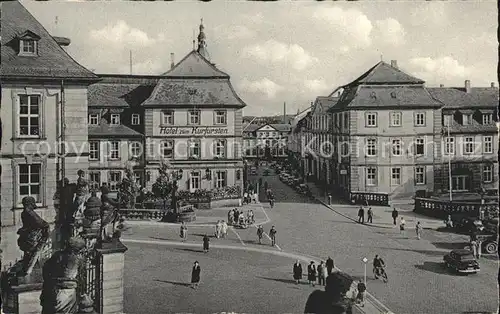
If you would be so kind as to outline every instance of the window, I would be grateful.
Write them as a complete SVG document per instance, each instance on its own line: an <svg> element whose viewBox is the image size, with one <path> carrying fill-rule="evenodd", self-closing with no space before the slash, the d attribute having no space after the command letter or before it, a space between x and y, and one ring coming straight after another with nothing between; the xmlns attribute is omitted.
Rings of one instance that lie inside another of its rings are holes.
<svg viewBox="0 0 500 314"><path fill-rule="evenodd" d="M108 184L109 190L113 192L118 191L119 187L119 185L121 182L121 172L119 171L110 171L109 173L109 177Z"/></svg>
<svg viewBox="0 0 500 314"><path fill-rule="evenodd" d="M377 125L377 113L366 113L365 115L366 123L366 127L376 127Z"/></svg>
<svg viewBox="0 0 500 314"><path fill-rule="evenodd" d="M90 114L89 117L89 124L92 125L98 125L99 123L99 114Z"/></svg>
<svg viewBox="0 0 500 314"><path fill-rule="evenodd" d="M117 141L114 141L110 142L110 160L117 160L120 158L119 143L121 143Z"/></svg>
<svg viewBox="0 0 500 314"><path fill-rule="evenodd" d="M469 179L470 178L466 175L457 175L452 177L452 191L461 192L466 191L468 190L467 186L467 182Z"/></svg>
<svg viewBox="0 0 500 314"><path fill-rule="evenodd" d="M132 114L131 123L133 125L139 125L140 123L140 115L138 114Z"/></svg>
<svg viewBox="0 0 500 314"><path fill-rule="evenodd" d="M400 185L401 183L401 168L391 168L391 185Z"/></svg>
<svg viewBox="0 0 500 314"><path fill-rule="evenodd" d="M493 141L492 136L484 136L483 139L483 152L486 153L493 153L493 149L492 144L493 144L492 139Z"/></svg>
<svg viewBox="0 0 500 314"><path fill-rule="evenodd" d="M130 144L130 153L131 157L135 157L136 158L141 156L142 154L142 150L141 143L139 142L133 142L131 143Z"/></svg>
<svg viewBox="0 0 500 314"><path fill-rule="evenodd" d="M483 125L487 125L492 123L492 114L483 114L482 119L482 123Z"/></svg>
<svg viewBox="0 0 500 314"><path fill-rule="evenodd" d="M472 114L464 114L463 117L462 124L465 125L470 125L472 122Z"/></svg>
<svg viewBox="0 0 500 314"><path fill-rule="evenodd" d="M227 112L224 110L215 110L215 124L220 125L226 125L227 123Z"/></svg>
<svg viewBox="0 0 500 314"><path fill-rule="evenodd" d="M394 127L398 127L401 126L401 112L391 112L390 115L390 126Z"/></svg>
<svg viewBox="0 0 500 314"><path fill-rule="evenodd" d="M94 190L99 191L101 184L101 179L100 172L89 172L89 186L90 190Z"/></svg>
<svg viewBox="0 0 500 314"><path fill-rule="evenodd" d="M492 176L493 172L492 165L483 165L482 174L483 182L485 183L489 183L493 181Z"/></svg>
<svg viewBox="0 0 500 314"><path fill-rule="evenodd" d="M467 154L472 154L474 151L474 138L472 137L465 137L464 148L464 153Z"/></svg>
<svg viewBox="0 0 500 314"><path fill-rule="evenodd" d="M32 164L30 165L19 165L19 202L21 202L22 198L28 196L34 197L37 203L41 202L41 166L40 164Z"/></svg>
<svg viewBox="0 0 500 314"><path fill-rule="evenodd" d="M376 139L368 139L367 142L367 146L366 155L369 156L376 156L377 152L377 143Z"/></svg>
<svg viewBox="0 0 500 314"><path fill-rule="evenodd" d="M452 155L455 153L455 147L454 138L452 137L446 137L445 140L445 154Z"/></svg>
<svg viewBox="0 0 500 314"><path fill-rule="evenodd" d="M110 124L113 125L119 125L120 123L120 115L118 114L111 114Z"/></svg>
<svg viewBox="0 0 500 314"><path fill-rule="evenodd" d="M416 113L415 114L415 126L425 126L425 112L418 112Z"/></svg>
<svg viewBox="0 0 500 314"><path fill-rule="evenodd" d="M174 141L172 140L166 140L168 141L163 141L161 144L161 151L162 157L167 158L173 158L174 156L174 150L173 152L174 145Z"/></svg>
<svg viewBox="0 0 500 314"><path fill-rule="evenodd" d="M35 55L37 52L37 42L34 40L26 40L26 39L20 41L20 54L23 55Z"/></svg>
<svg viewBox="0 0 500 314"><path fill-rule="evenodd" d="M189 158L196 159L200 159L200 142L197 140L193 140L189 142Z"/></svg>
<svg viewBox="0 0 500 314"><path fill-rule="evenodd" d="M19 136L40 136L40 95L19 95L19 102L20 106L19 110Z"/></svg>
<svg viewBox="0 0 500 314"><path fill-rule="evenodd" d="M174 111L170 110L163 110L162 113L162 125L174 125Z"/></svg>
<svg viewBox="0 0 500 314"><path fill-rule="evenodd" d="M453 119L452 115L446 114L448 115L444 115L443 121L443 125L446 126L451 126Z"/></svg>
<svg viewBox="0 0 500 314"><path fill-rule="evenodd" d="M395 156L400 156L401 154L401 140L399 139L393 139L392 142L392 154Z"/></svg>
<svg viewBox="0 0 500 314"><path fill-rule="evenodd" d="M226 144L225 140L217 140L215 141L214 152L214 157L223 158L225 157L226 153Z"/></svg>
<svg viewBox="0 0 500 314"><path fill-rule="evenodd" d="M377 174L376 168L374 167L370 167L366 168L366 184L369 186L376 186L377 182L376 178Z"/></svg>
<svg viewBox="0 0 500 314"><path fill-rule="evenodd" d="M417 138L416 141L415 145L415 149L416 155L424 155L425 153L425 142L424 138Z"/></svg>
<svg viewBox="0 0 500 314"><path fill-rule="evenodd" d="M196 110L190 110L188 113L188 124L195 125L199 125L200 123L200 111Z"/></svg>
<svg viewBox="0 0 500 314"><path fill-rule="evenodd" d="M200 189L201 177L201 175L199 171L193 171L191 172L190 181L190 189L193 190Z"/></svg>
<svg viewBox="0 0 500 314"><path fill-rule="evenodd" d="M415 166L415 184L420 185L426 184L425 183L425 167L421 166L417 166L416 168Z"/></svg>
<svg viewBox="0 0 500 314"><path fill-rule="evenodd" d="M100 158L100 142L96 141L92 141L90 142L89 143L89 160L99 160Z"/></svg>
<svg viewBox="0 0 500 314"><path fill-rule="evenodd" d="M349 115L346 111L344 114L344 127L347 128L348 128L349 124Z"/></svg>
<svg viewBox="0 0 500 314"><path fill-rule="evenodd" d="M216 171L216 178L215 185L216 183L216 188L219 188L226 187L227 183L226 179L227 175L227 172L225 171Z"/></svg>

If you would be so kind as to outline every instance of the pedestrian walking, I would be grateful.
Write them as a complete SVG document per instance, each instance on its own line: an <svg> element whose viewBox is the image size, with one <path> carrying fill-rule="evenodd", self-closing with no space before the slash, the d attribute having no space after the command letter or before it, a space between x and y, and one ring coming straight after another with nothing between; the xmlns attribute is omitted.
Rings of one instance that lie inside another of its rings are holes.
<svg viewBox="0 0 500 314"><path fill-rule="evenodd" d="M191 278L191 287L194 289L198 288L200 280L201 268L198 262L199 261L195 261L192 269Z"/></svg>
<svg viewBox="0 0 500 314"><path fill-rule="evenodd" d="M396 227L397 222L397 219L399 214L397 210L395 209L397 208L393 208L392 215L393 221L393 223Z"/></svg>
<svg viewBox="0 0 500 314"><path fill-rule="evenodd" d="M238 224L239 222L239 217L240 213L236 208L232 211L234 212L234 217L233 224Z"/></svg>
<svg viewBox="0 0 500 314"><path fill-rule="evenodd" d="M317 273L316 266L314 265L314 261L311 261L309 265L308 266L308 280L309 284L313 286L314 287L315 285Z"/></svg>
<svg viewBox="0 0 500 314"><path fill-rule="evenodd" d="M369 207L367 213L367 223L373 223L373 212L371 207Z"/></svg>
<svg viewBox="0 0 500 314"><path fill-rule="evenodd" d="M299 261L300 260L297 260L293 267L293 277L297 285L298 283L299 285L301 278L302 280L302 267Z"/></svg>
<svg viewBox="0 0 500 314"><path fill-rule="evenodd" d="M221 232L221 226L222 228L220 220L218 220L215 226L215 232L214 234L217 239L220 238Z"/></svg>
<svg viewBox="0 0 500 314"><path fill-rule="evenodd" d="M405 235L405 226L406 222L404 218L405 217L401 217L400 222L399 229L400 227L400 232L403 237L407 237Z"/></svg>
<svg viewBox="0 0 500 314"><path fill-rule="evenodd" d="M358 211L358 223L360 223L364 224L364 208L361 206Z"/></svg>
<svg viewBox="0 0 500 314"><path fill-rule="evenodd" d="M270 230L269 235L271 239L271 245L274 246L276 245L276 236L277 230L276 232L275 226L271 226L273 227Z"/></svg>
<svg viewBox="0 0 500 314"><path fill-rule="evenodd" d="M366 288L366 284L364 282L360 281L357 286L358 290L358 294L356 300L358 304L360 304L361 307L364 307L365 299Z"/></svg>
<svg viewBox="0 0 500 314"><path fill-rule="evenodd" d="M180 236L183 242L187 240L187 235L188 229L184 222L181 223L180 232Z"/></svg>
<svg viewBox="0 0 500 314"><path fill-rule="evenodd" d="M260 225L257 230L257 234L259 242L259 244L263 244L261 243L264 232L262 225Z"/></svg>
<svg viewBox="0 0 500 314"><path fill-rule="evenodd" d="M208 253L209 249L209 244L210 240L208 236L205 234L203 238L203 249L204 253Z"/></svg>
<svg viewBox="0 0 500 314"><path fill-rule="evenodd" d="M326 266L324 263L324 261L321 261L319 266L317 267L318 277L318 284L322 286L325 286L326 284L327 271Z"/></svg>
<svg viewBox="0 0 500 314"><path fill-rule="evenodd" d="M482 252L482 242L479 238L476 242L476 247L477 245L476 251L477 255L476 257L477 259L481 258Z"/></svg>
<svg viewBox="0 0 500 314"><path fill-rule="evenodd" d="M257 203L258 201L258 191L255 191L254 196L253 194L254 199L254 203Z"/></svg>
<svg viewBox="0 0 500 314"><path fill-rule="evenodd" d="M222 238L226 238L227 237L228 227L227 223L224 221L222 221L222 228L221 226L222 232Z"/></svg>
<svg viewBox="0 0 500 314"><path fill-rule="evenodd" d="M243 197L243 204L247 204L248 196L248 192L245 191Z"/></svg>
<svg viewBox="0 0 500 314"><path fill-rule="evenodd" d="M274 206L274 199L272 196L269 200L270 208L272 209Z"/></svg>
<svg viewBox="0 0 500 314"><path fill-rule="evenodd" d="M417 239L419 239L420 241L421 237L423 228L420 222L417 222L416 227L416 231Z"/></svg>
<svg viewBox="0 0 500 314"><path fill-rule="evenodd" d="M329 256L327 260L326 261L327 275L330 275L332 272L334 268L334 263L333 259Z"/></svg>
<svg viewBox="0 0 500 314"><path fill-rule="evenodd" d="M232 225L233 223L234 216L233 209L231 209L230 211L229 209L228 216L228 223Z"/></svg>

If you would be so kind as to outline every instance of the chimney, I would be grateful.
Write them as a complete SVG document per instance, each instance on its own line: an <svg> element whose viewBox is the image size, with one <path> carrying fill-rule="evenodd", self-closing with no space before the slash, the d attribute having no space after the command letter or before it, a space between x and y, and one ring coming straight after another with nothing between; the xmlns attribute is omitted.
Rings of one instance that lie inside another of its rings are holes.
<svg viewBox="0 0 500 314"><path fill-rule="evenodd" d="M175 64L174 61L174 53L172 53L170 54L171 58L171 70L173 68Z"/></svg>
<svg viewBox="0 0 500 314"><path fill-rule="evenodd" d="M440 88L443 88L444 86L444 84L440 84Z"/></svg>
<svg viewBox="0 0 500 314"><path fill-rule="evenodd" d="M495 88L495 83L493 82L491 82L491 88Z"/></svg>
<svg viewBox="0 0 500 314"><path fill-rule="evenodd" d="M284 102L283 113L283 123L286 124L286 102Z"/></svg>
<svg viewBox="0 0 500 314"><path fill-rule="evenodd" d="M394 69L398 69L398 67L397 60L391 60L391 67L396 68Z"/></svg>
<svg viewBox="0 0 500 314"><path fill-rule="evenodd" d="M465 91L466 93L470 93L471 89L470 82L470 80L465 80Z"/></svg>

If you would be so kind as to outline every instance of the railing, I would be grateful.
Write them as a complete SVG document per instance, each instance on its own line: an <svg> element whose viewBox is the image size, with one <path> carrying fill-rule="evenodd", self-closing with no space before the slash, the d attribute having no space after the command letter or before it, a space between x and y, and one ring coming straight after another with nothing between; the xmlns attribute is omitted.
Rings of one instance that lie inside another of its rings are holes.
<svg viewBox="0 0 500 314"><path fill-rule="evenodd" d="M131 220L162 220L170 211L158 209L120 209L120 215L123 215L126 219ZM177 209L179 213L185 212L193 209L193 205L189 204L190 205L181 206Z"/></svg>
<svg viewBox="0 0 500 314"><path fill-rule="evenodd" d="M83 263L78 274L78 290L77 296L81 296L84 294L88 295L92 300L96 301L97 277L96 268L97 262L96 257L97 259L96 250L94 249L94 245L96 238L94 237L84 237L86 244L86 248L83 253Z"/></svg>
<svg viewBox="0 0 500 314"><path fill-rule="evenodd" d="M437 218L445 219L449 215L454 215L458 214L471 217L479 217L480 211L483 211L488 214L491 218L498 217L499 205L497 204L486 204L466 202L454 202L423 198L415 198L415 203L414 212Z"/></svg>
<svg viewBox="0 0 500 314"><path fill-rule="evenodd" d="M390 206L389 205L389 197L387 193L365 192L350 192L350 199L352 204L364 204L368 203L368 205Z"/></svg>

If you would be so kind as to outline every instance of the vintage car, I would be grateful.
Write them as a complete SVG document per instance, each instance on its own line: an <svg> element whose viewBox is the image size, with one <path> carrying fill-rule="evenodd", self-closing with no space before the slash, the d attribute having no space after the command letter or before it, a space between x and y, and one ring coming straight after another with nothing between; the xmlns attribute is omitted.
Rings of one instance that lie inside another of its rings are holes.
<svg viewBox="0 0 500 314"><path fill-rule="evenodd" d="M296 188L298 189L296 189L298 193L305 195L309 192L309 187L305 184L301 184Z"/></svg>
<svg viewBox="0 0 500 314"><path fill-rule="evenodd" d="M257 168L256 167L252 167L251 170L251 175L257 175Z"/></svg>
<svg viewBox="0 0 500 314"><path fill-rule="evenodd" d="M266 168L268 169L266 169L263 171L263 175L266 176L270 175L270 169Z"/></svg>
<svg viewBox="0 0 500 314"><path fill-rule="evenodd" d="M464 249L456 249L458 250L453 250L449 253L443 257L445 267L459 273L467 274L472 273L476 273L480 271L480 267L479 264L473 255L472 251Z"/></svg>

